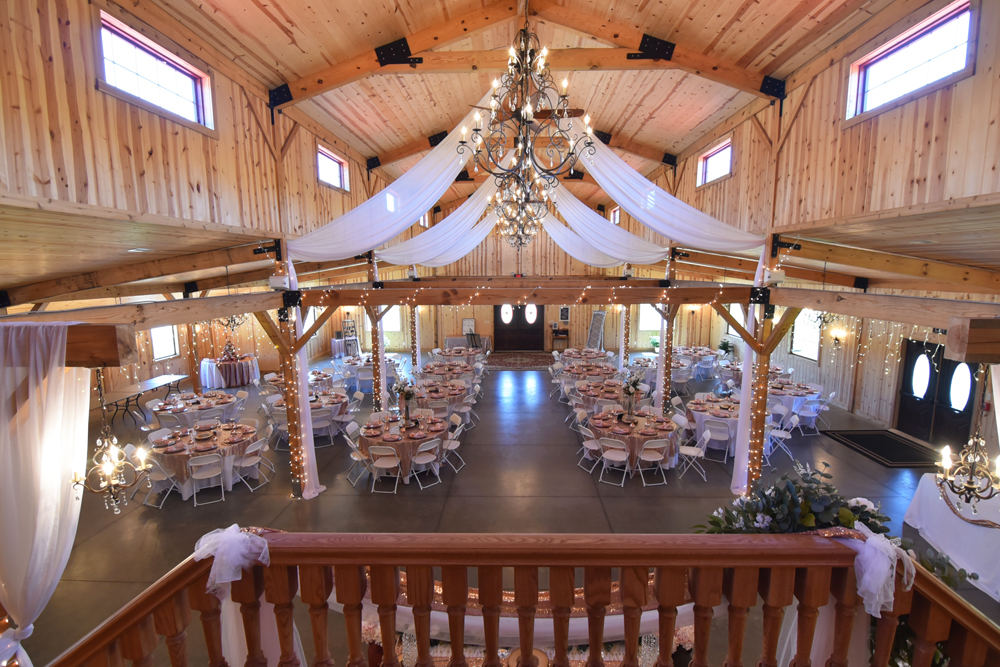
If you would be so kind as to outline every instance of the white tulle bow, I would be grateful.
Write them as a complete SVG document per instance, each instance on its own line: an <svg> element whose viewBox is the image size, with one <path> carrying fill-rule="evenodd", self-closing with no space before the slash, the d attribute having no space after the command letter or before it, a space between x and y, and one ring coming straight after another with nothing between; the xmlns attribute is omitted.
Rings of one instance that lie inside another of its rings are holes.
<svg viewBox="0 0 1000 667"><path fill-rule="evenodd" d="M897 561L902 560L904 568L903 583L907 591L912 586L915 575L915 569L912 561L908 555L884 536L874 533L863 524L857 523L854 528L866 536L866 541L852 540L841 541L856 551L855 568L858 591L864 602L866 612L879 619L882 611L890 611L893 606Z"/></svg>
<svg viewBox="0 0 1000 667"><path fill-rule="evenodd" d="M198 561L214 556L214 561L208 578L207 591L221 598L227 597L229 583L238 580L242 577L242 571L258 563L269 565L269 554L267 541L262 537L242 531L236 523L225 529L216 529L206 534L199 539L195 547L194 560Z"/></svg>

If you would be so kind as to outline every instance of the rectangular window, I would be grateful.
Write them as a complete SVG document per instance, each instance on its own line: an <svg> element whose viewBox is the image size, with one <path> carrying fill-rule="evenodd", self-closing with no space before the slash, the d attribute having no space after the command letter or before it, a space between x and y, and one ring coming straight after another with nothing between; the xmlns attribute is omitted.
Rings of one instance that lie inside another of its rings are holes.
<svg viewBox="0 0 1000 667"><path fill-rule="evenodd" d="M732 159L732 153L731 140L728 139L704 154L699 159L697 186L703 185L719 179L731 173Z"/></svg>
<svg viewBox="0 0 1000 667"><path fill-rule="evenodd" d="M972 11L968 0L961 0L951 4L859 60L852 64L847 119L889 104L935 83L967 70L970 75L975 55L972 48Z"/></svg>
<svg viewBox="0 0 1000 667"><path fill-rule="evenodd" d="M103 83L182 119L212 129L214 124L211 102L211 81L210 76L101 10L101 37L100 44L103 67Z"/></svg>
<svg viewBox="0 0 1000 667"><path fill-rule="evenodd" d="M620 207L616 206L610 210L609 219L612 223L616 225L620 225Z"/></svg>
<svg viewBox="0 0 1000 667"><path fill-rule="evenodd" d="M743 310L740 304L732 303L727 305L727 309L732 316L741 326L745 328L746 324ZM727 323L727 334L730 335L740 337L740 335L732 325Z"/></svg>
<svg viewBox="0 0 1000 667"><path fill-rule="evenodd" d="M330 186L344 190L349 190L348 175L346 162L332 152L320 146L318 150L317 158L318 172L318 177L320 181Z"/></svg>
<svg viewBox="0 0 1000 667"><path fill-rule="evenodd" d="M179 355L178 339L176 326L171 326L173 325L154 328L150 330L150 337L154 362L177 356Z"/></svg>
<svg viewBox="0 0 1000 667"><path fill-rule="evenodd" d="M639 330L644 331L659 331L661 327L662 318L652 304L640 304L639 311Z"/></svg>
<svg viewBox="0 0 1000 667"><path fill-rule="evenodd" d="M796 318L791 333L791 343L790 350L791 354L809 359L818 362L821 338L820 312L808 309L803 309Z"/></svg>
<svg viewBox="0 0 1000 667"><path fill-rule="evenodd" d="M425 213L419 220L419 224L421 227L428 228L430 224L430 213Z"/></svg>
<svg viewBox="0 0 1000 667"><path fill-rule="evenodd" d="M381 319L382 328L384 333L401 331L401 313L399 305L392 307ZM365 326L367 330L372 331L372 323L366 313L365 318Z"/></svg>

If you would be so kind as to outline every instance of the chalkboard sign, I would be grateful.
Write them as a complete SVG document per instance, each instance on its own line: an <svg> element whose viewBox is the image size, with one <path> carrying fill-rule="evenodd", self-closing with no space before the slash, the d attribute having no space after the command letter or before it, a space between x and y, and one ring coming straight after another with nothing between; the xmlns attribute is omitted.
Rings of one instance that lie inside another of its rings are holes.
<svg viewBox="0 0 1000 667"><path fill-rule="evenodd" d="M600 310L592 311L592 315L586 347L593 349L603 349L603 341L604 327L606 315L606 311Z"/></svg>

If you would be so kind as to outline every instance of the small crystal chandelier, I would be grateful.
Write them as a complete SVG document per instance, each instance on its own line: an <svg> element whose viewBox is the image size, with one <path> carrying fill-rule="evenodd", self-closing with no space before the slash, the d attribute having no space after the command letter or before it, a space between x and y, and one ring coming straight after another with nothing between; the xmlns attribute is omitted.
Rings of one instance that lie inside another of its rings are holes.
<svg viewBox="0 0 1000 667"><path fill-rule="evenodd" d="M151 465L145 462L146 452L141 447L136 450L135 455L139 463L135 465L126 455L124 450L118 447L118 439L111 434L106 415L107 409L104 398L102 369L97 368L97 386L101 410L102 424L101 433L96 442L96 448L93 458L94 466L83 476L76 472L70 482L76 488L83 488L92 493L103 495L106 509L112 509L116 515L121 513L120 505L127 505L127 490L147 479Z"/></svg>
<svg viewBox="0 0 1000 667"><path fill-rule="evenodd" d="M942 470L937 475L937 482L943 499L947 487L959 500L956 504L956 510L961 511L963 502L971 506L973 515L978 513L977 503L981 500L988 500L1000 493L1000 459L997 460L995 469L991 469L990 461L985 446L985 440L980 436L983 411L980 408L975 435L970 438L966 446L959 452L957 461L953 460L950 446L943 447L941 453L942 457L938 464ZM984 387L987 379L985 375L983 379Z"/></svg>
<svg viewBox="0 0 1000 667"><path fill-rule="evenodd" d="M228 331L230 335L236 332L249 318L248 314L244 313L245 314L234 315L224 318L220 318L221 325Z"/></svg>
<svg viewBox="0 0 1000 667"><path fill-rule="evenodd" d="M499 220L500 235L518 250L532 240L548 212L547 191L558 186L558 176L572 172L582 150L595 153L589 116L584 119L585 132L574 132L573 118L583 113L569 108L567 79L562 80L561 93L557 88L546 63L547 49L541 48L537 35L529 30L528 4L525 0L525 24L518 32L510 49L507 72L494 81L489 109L477 110L470 145L466 140L467 130L464 126L458 152L472 151L476 173L480 168L496 178L499 195L490 203Z"/></svg>

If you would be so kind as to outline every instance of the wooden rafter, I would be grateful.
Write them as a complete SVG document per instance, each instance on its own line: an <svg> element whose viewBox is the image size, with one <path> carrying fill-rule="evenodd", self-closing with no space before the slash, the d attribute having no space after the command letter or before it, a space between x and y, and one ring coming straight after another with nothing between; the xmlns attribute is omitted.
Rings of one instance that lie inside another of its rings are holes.
<svg viewBox="0 0 1000 667"><path fill-rule="evenodd" d="M280 354L285 357L291 356L291 352L288 344L277 325L266 311L258 311L254 315L263 330L274 346L278 349Z"/></svg>
<svg viewBox="0 0 1000 667"><path fill-rule="evenodd" d="M537 0L530 9L534 16L612 45L638 52L646 35L638 28L625 24L604 20L591 14L556 4L555 0ZM783 83L712 56L705 55L676 43L672 49L671 61L675 67L699 76L758 96L765 99L776 99L782 95L767 94L771 85L776 84L783 91Z"/></svg>
<svg viewBox="0 0 1000 667"><path fill-rule="evenodd" d="M319 316L316 317L312 325L302 335L295 343L290 350L291 354L295 354L303 348L315 334L329 319L336 311L338 307L326 307ZM267 315L265 312L263 315Z"/></svg>
<svg viewBox="0 0 1000 667"><path fill-rule="evenodd" d="M761 344L756 340L754 336L747 331L744 326L735 319L728 310L724 304L714 303L713 306L714 310L736 331L746 344L750 346L757 354L761 354L762 348Z"/></svg>
<svg viewBox="0 0 1000 667"><path fill-rule="evenodd" d="M791 307L786 309L779 321L773 328L761 347L758 353L769 356L775 350L777 346L794 323L802 309Z"/></svg>

